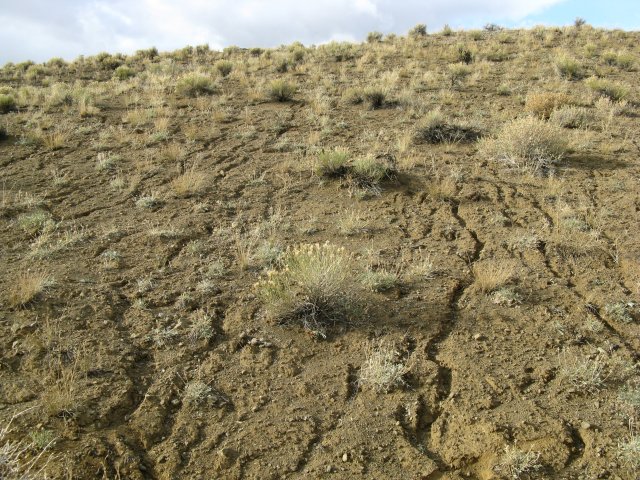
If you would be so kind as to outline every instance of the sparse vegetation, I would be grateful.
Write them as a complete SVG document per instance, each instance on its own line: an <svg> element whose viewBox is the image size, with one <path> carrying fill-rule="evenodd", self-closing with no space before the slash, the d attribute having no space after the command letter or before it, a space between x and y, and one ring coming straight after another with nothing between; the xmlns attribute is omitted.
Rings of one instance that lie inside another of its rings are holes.
<svg viewBox="0 0 640 480"><path fill-rule="evenodd" d="M146 477L259 478L345 476L385 478L463 476L512 479L598 477L635 479L640 398L637 340L640 329L637 200L639 151L638 32L599 29L589 25L465 31L453 25L428 35L424 26L404 35L371 32L366 41L269 47L193 45L168 53L149 48L131 55L104 53L68 61L24 62L0 66L0 222L0 425L5 426L15 413L32 406L0 441L0 464L18 460L21 478L33 478L53 452L41 478L137 478ZM27 476L25 466L46 449Z"/></svg>
<svg viewBox="0 0 640 480"><path fill-rule="evenodd" d="M585 81L587 86L593 91L613 101L619 101L625 99L629 93L628 86L605 79L595 77L591 77Z"/></svg>
<svg viewBox="0 0 640 480"><path fill-rule="evenodd" d="M229 61L222 60L217 62L216 62L215 66L216 70L220 73L221 76L225 77L229 75L233 69L233 63Z"/></svg>
<svg viewBox="0 0 640 480"><path fill-rule="evenodd" d="M483 293L487 294L493 292L500 287L502 287L515 278L515 270L514 265L508 262L490 261L486 261L481 263L477 263L473 265L474 284L474 288Z"/></svg>
<svg viewBox="0 0 640 480"><path fill-rule="evenodd" d="M207 76L194 73L183 76L176 84L176 92L180 95L188 97L197 97L203 95L208 95L216 92L216 90L213 81Z"/></svg>
<svg viewBox="0 0 640 480"><path fill-rule="evenodd" d="M511 479L519 479L526 478L542 468L540 461L540 453L529 450L525 451L521 450L514 446L507 446L498 464L496 465L495 470L500 474L502 478Z"/></svg>
<svg viewBox="0 0 640 480"><path fill-rule="evenodd" d="M16 109L16 102L13 96L6 94L0 94L0 114L5 113L12 111Z"/></svg>
<svg viewBox="0 0 640 480"><path fill-rule="evenodd" d="M326 327L336 323L348 321L353 317L358 299L357 286L352 280L353 270L355 266L353 257L342 248L328 244L300 245L288 248L283 255L280 269L269 271L266 278L256 284L257 291L264 304L269 317L280 322L299 322L308 330L322 337L326 337Z"/></svg>
<svg viewBox="0 0 640 480"><path fill-rule="evenodd" d="M114 78L115 78L121 81L127 80L135 76L136 72L132 68L125 65L121 65L114 70Z"/></svg>
<svg viewBox="0 0 640 480"><path fill-rule="evenodd" d="M559 109L570 103L570 98L564 94L549 92L535 92L527 95L525 105L525 110L535 115L540 118L547 119L553 114L555 110Z"/></svg>
<svg viewBox="0 0 640 480"><path fill-rule="evenodd" d="M334 149L320 152L317 157L317 161L315 167L315 173L320 176L331 178L334 178L344 176L348 170L349 154L348 150L341 148L336 148Z"/></svg>
<svg viewBox="0 0 640 480"><path fill-rule="evenodd" d="M582 65L576 60L565 55L561 55L554 60L554 65L559 76L566 79L571 80L578 80L584 76L584 71Z"/></svg>
<svg viewBox="0 0 640 480"><path fill-rule="evenodd" d="M270 99L280 102L284 102L288 101L292 99L296 91L296 86L291 83L281 79L272 81L269 85L267 93Z"/></svg>
<svg viewBox="0 0 640 480"><path fill-rule="evenodd" d="M415 142L432 144L447 143L472 142L480 138L480 132L476 129L470 126L461 125L448 123L443 114L438 110L432 110L415 126L413 137Z"/></svg>
<svg viewBox="0 0 640 480"><path fill-rule="evenodd" d="M608 375L607 366L603 356L599 355L593 358L573 352L562 352L560 356L560 373L576 390L593 393L603 388Z"/></svg>
<svg viewBox="0 0 640 480"><path fill-rule="evenodd" d="M562 160L567 151L568 147L566 136L558 126L532 117L527 117L514 120L505 125L499 133L492 138L483 139L479 149L488 158L514 166L538 171L542 170Z"/></svg>
<svg viewBox="0 0 640 480"><path fill-rule="evenodd" d="M53 280L45 271L39 270L29 270L21 272L15 279L14 282L10 287L8 291L8 300L9 306L13 308L18 307L23 307L33 301L49 287L53 284Z"/></svg>
<svg viewBox="0 0 640 480"><path fill-rule="evenodd" d="M176 177L171 181L171 186L175 194L179 197L188 197L200 193L203 189L206 183L206 175L202 172L198 171L193 167Z"/></svg>
<svg viewBox="0 0 640 480"><path fill-rule="evenodd" d="M410 37L418 38L423 37L427 35L427 26L424 24L416 24L415 26L410 29L408 33Z"/></svg>
<svg viewBox="0 0 640 480"><path fill-rule="evenodd" d="M386 393L391 391L396 388L402 388L406 383L404 378L409 370L408 366L402 361L399 354L392 345L382 340L368 343L365 350L365 361L361 367L358 382L361 387L371 387L377 392L382 393Z"/></svg>
<svg viewBox="0 0 640 480"><path fill-rule="evenodd" d="M398 285L400 280L399 275L395 272L382 269L376 270L367 270L363 277L363 282L366 287L375 292L383 292L394 288Z"/></svg>

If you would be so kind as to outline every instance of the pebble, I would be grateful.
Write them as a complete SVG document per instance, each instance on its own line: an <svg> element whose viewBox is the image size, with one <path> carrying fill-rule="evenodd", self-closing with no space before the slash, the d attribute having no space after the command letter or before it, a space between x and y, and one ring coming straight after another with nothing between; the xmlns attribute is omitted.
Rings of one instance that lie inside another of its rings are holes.
<svg viewBox="0 0 640 480"><path fill-rule="evenodd" d="M473 334L473 339L477 341L480 341L485 339L484 335L478 333L474 335Z"/></svg>
<svg viewBox="0 0 640 480"><path fill-rule="evenodd" d="M348 460L348 453L345 452L342 456L342 460L343 462L347 462Z"/></svg>
<svg viewBox="0 0 640 480"><path fill-rule="evenodd" d="M581 424L581 429L587 430L591 428L591 424L585 421L584 420Z"/></svg>
<svg viewBox="0 0 640 480"><path fill-rule="evenodd" d="M333 466L331 465L327 465L325 469L325 472L328 473L332 473L333 469Z"/></svg>

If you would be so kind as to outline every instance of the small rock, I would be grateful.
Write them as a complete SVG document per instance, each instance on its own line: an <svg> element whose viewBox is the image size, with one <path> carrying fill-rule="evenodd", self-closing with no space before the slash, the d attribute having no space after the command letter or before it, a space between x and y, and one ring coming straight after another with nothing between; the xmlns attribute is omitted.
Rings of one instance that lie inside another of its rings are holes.
<svg viewBox="0 0 640 480"><path fill-rule="evenodd" d="M478 333L478 334L473 335L473 339L477 341L480 341L485 339L486 337L483 335Z"/></svg>
<svg viewBox="0 0 640 480"><path fill-rule="evenodd" d="M343 462L347 462L348 460L348 453L345 452L342 456L342 460Z"/></svg>
<svg viewBox="0 0 640 480"><path fill-rule="evenodd" d="M333 471L333 466L331 465L327 465L325 469L325 472L328 473L332 473Z"/></svg>
<svg viewBox="0 0 640 480"><path fill-rule="evenodd" d="M581 429L587 430L591 428L591 424L585 421L584 420L581 424Z"/></svg>

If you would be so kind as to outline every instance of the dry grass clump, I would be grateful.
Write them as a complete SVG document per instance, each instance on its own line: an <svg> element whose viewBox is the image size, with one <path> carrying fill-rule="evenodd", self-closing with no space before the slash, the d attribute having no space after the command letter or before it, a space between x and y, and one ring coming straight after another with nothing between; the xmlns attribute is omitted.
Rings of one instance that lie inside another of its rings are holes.
<svg viewBox="0 0 640 480"><path fill-rule="evenodd" d="M214 66L216 70L220 73L221 76L225 77L229 75L233 69L234 64L230 61L225 60L221 60L217 62L216 62Z"/></svg>
<svg viewBox="0 0 640 480"><path fill-rule="evenodd" d="M608 319L623 323L632 323L634 320L632 313L637 305L632 302L617 302L605 305L604 311Z"/></svg>
<svg viewBox="0 0 640 480"><path fill-rule="evenodd" d="M183 397L183 402L186 406L191 408L199 406L205 402L206 400L213 392L212 388L205 383L199 380L194 380L187 383L184 390Z"/></svg>
<svg viewBox="0 0 640 480"><path fill-rule="evenodd" d="M345 178L348 185L375 193L380 193L380 183L387 178L393 178L396 172L396 167L393 158L387 155L367 155L359 157L350 162L348 150L340 148L334 148L336 149L319 152L314 169L316 174L327 178Z"/></svg>
<svg viewBox="0 0 640 480"><path fill-rule="evenodd" d="M344 248L325 243L312 245L305 244L287 248L281 257L279 269L269 271L266 278L256 284L258 295L262 300L269 318L284 323L296 322L302 324L304 328L321 337L326 337L325 329L329 325L349 320L354 314L354 308L358 300L358 284L354 280L354 270L356 266L352 255L346 252Z"/></svg>
<svg viewBox="0 0 640 480"><path fill-rule="evenodd" d="M575 352L561 352L559 372L560 377L568 381L576 390L594 393L603 388L608 375L606 362L601 353L594 357L579 354Z"/></svg>
<svg viewBox="0 0 640 480"><path fill-rule="evenodd" d="M285 102L291 100L296 92L298 88L293 84L285 80L279 79L273 81L268 85L267 90L267 94L269 98L275 101L281 102Z"/></svg>
<svg viewBox="0 0 640 480"><path fill-rule="evenodd" d="M515 267L512 263L495 261L482 261L484 262L475 263L472 268L472 272L474 277L474 283L473 285L475 290L486 294L493 292L500 287L502 287L511 281L514 277L516 272Z"/></svg>
<svg viewBox="0 0 640 480"><path fill-rule="evenodd" d="M624 70L633 70L635 63L635 59L633 55L628 52L622 51L614 51L610 50L602 53L602 60L607 64L613 66L617 66Z"/></svg>
<svg viewBox="0 0 640 480"><path fill-rule="evenodd" d="M43 233L55 229L55 222L52 217L47 211L38 210L37 211L26 213L18 217L17 222L18 226L27 234L30 236L35 236Z"/></svg>
<svg viewBox="0 0 640 480"><path fill-rule="evenodd" d="M384 106L386 98L388 94L387 90L384 88L372 86L364 89L361 94L363 99L368 105L371 110L382 108Z"/></svg>
<svg viewBox="0 0 640 480"><path fill-rule="evenodd" d="M367 222L362 217L361 213L351 210L340 215L337 222L338 231L342 234L347 236L358 235L356 234L366 233L369 229Z"/></svg>
<svg viewBox="0 0 640 480"><path fill-rule="evenodd" d="M503 162L517 167L536 171L547 168L551 165L561 160L567 152L568 146L566 135L559 126L555 125L534 117L525 117L508 122L496 136L481 141L480 150L483 155L493 160Z"/></svg>
<svg viewBox="0 0 640 480"><path fill-rule="evenodd" d="M592 77L586 80L586 85L593 91L613 101L619 101L625 99L629 93L629 89L626 85L602 78Z"/></svg>
<svg viewBox="0 0 640 480"><path fill-rule="evenodd" d="M629 433L625 441L619 442L617 447L616 456L627 469L631 472L638 472L640 469L640 434L636 431L634 431L634 422L630 420L629 425Z"/></svg>
<svg viewBox="0 0 640 480"><path fill-rule="evenodd" d="M348 174L348 183L353 186L367 190L378 191L380 187L380 183L387 178L392 178L395 173L395 166L389 162L384 158L380 158L373 155L367 155L355 159L352 164Z"/></svg>
<svg viewBox="0 0 640 480"><path fill-rule="evenodd" d="M12 95L4 94L0 94L0 114L9 112L15 110L17 107L15 99Z"/></svg>
<svg viewBox="0 0 640 480"><path fill-rule="evenodd" d="M171 182L171 187L176 196L181 197L188 197L200 193L204 188L206 181L206 174L202 172L195 170L195 168L191 168L174 178Z"/></svg>
<svg viewBox="0 0 640 480"><path fill-rule="evenodd" d="M46 272L38 270L34 271L27 270L19 274L10 287L8 293L8 300L9 306L13 308L26 305L32 301L53 283L52 280Z"/></svg>
<svg viewBox="0 0 640 480"><path fill-rule="evenodd" d="M127 80L132 77L136 74L135 70L130 67L125 65L121 65L115 69L113 75L115 79L122 81Z"/></svg>
<svg viewBox="0 0 640 480"><path fill-rule="evenodd" d="M560 55L555 59L554 64L556 71L560 77L570 80L576 80L582 78L584 75L584 70L581 64L576 60L565 55Z"/></svg>
<svg viewBox="0 0 640 480"><path fill-rule="evenodd" d="M367 43L377 43L381 42L383 38L383 34L377 31L373 31L368 33L366 39Z"/></svg>
<svg viewBox="0 0 640 480"><path fill-rule="evenodd" d="M5 480L33 480L48 477L43 474L48 462L48 458L42 461L42 465L38 466L46 451L53 443L55 439L51 439L46 442L37 437L33 438L31 442L26 443L22 440L19 441L9 440L11 432L11 424L16 417L25 412L23 412L11 418L7 424L0 428L0 479ZM35 448L39 452L35 455L30 454Z"/></svg>
<svg viewBox="0 0 640 480"><path fill-rule="evenodd" d="M448 65L447 73L452 87L459 85L469 76L470 76L473 70L470 66L465 63L457 63Z"/></svg>
<svg viewBox="0 0 640 480"><path fill-rule="evenodd" d="M194 73L183 76L176 84L176 93L183 96L190 97L198 97L198 96L211 94L215 92L215 86L212 80L207 76Z"/></svg>
<svg viewBox="0 0 640 480"><path fill-rule="evenodd" d="M367 386L372 387L377 393L387 393L396 388L400 388L406 385L405 376L408 372L410 368L401 360L399 352L391 345L381 339L380 341L368 343L365 350L365 362L361 367L358 382L359 386Z"/></svg>
<svg viewBox="0 0 640 480"><path fill-rule="evenodd" d="M514 446L507 446L503 455L501 456L500 461L493 469L503 478L516 479L526 478L543 467L539 462L540 457L540 453L534 452L530 450L526 452L521 450Z"/></svg>
<svg viewBox="0 0 640 480"><path fill-rule="evenodd" d="M317 175L330 178L335 178L343 176L348 172L348 164L350 155L347 149L337 147L331 150L323 150L317 155L317 159L314 170Z"/></svg>
<svg viewBox="0 0 640 480"><path fill-rule="evenodd" d="M548 92L535 92L527 95L525 102L525 110L540 118L548 119L555 110L568 104L572 101L567 94Z"/></svg>
<svg viewBox="0 0 640 480"><path fill-rule="evenodd" d="M400 276L397 272L389 271L385 269L380 269L376 270L368 270L364 273L362 281L365 286L374 292L383 292L391 289L397 286L400 282Z"/></svg>
<svg viewBox="0 0 640 480"><path fill-rule="evenodd" d="M413 133L413 138L416 143L426 143L430 144L449 143L472 142L480 138L480 132L472 127L448 123L443 114L438 110L432 110L415 127Z"/></svg>
<svg viewBox="0 0 640 480"><path fill-rule="evenodd" d="M417 24L409 30L408 33L409 36L415 38L425 37L427 34L427 26L424 24Z"/></svg>
<svg viewBox="0 0 640 480"><path fill-rule="evenodd" d="M587 108L574 106L565 106L553 111L549 117L549 121L554 124L566 128L576 129L579 128L588 128L595 124L596 120L595 115L590 111Z"/></svg>

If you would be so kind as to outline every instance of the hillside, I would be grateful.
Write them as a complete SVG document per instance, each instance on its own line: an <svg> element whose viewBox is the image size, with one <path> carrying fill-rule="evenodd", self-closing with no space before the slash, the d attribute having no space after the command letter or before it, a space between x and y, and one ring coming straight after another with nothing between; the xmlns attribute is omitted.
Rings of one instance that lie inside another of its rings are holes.
<svg viewBox="0 0 640 480"><path fill-rule="evenodd" d="M640 96L638 92L640 33L598 30L584 25L560 28L426 32L419 25L406 36L370 35L365 43L211 51L204 45L162 54L151 48L130 56L102 54L66 62L8 64L0 70L0 261L0 447L0 478L19 478L1 469L29 470L35 478L224 479L381 478L434 480L524 478L636 480L640 466L640 380L637 361L640 347Z"/></svg>

